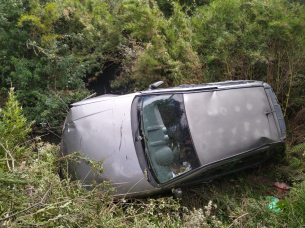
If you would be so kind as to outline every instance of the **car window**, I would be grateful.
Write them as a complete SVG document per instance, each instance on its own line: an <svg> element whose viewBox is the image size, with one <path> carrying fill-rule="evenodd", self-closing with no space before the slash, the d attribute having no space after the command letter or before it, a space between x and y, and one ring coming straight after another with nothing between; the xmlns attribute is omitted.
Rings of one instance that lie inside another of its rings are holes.
<svg viewBox="0 0 305 228"><path fill-rule="evenodd" d="M143 97L142 110L142 123L143 135L146 147L146 151L151 164L152 170L160 183L163 183L195 168L199 167L200 163L197 155L195 151L189 130L184 106L182 94L171 94L167 95L151 95Z"/></svg>
<svg viewBox="0 0 305 228"><path fill-rule="evenodd" d="M245 157L229 159L228 161L221 165L218 165L205 171L200 174L193 177L179 184L184 185L189 185L198 183L202 183L206 181L212 180L220 176L234 172L240 170L254 166L259 164L268 159L269 155L270 157L269 151L264 150L263 152L256 153L250 156L245 156Z"/></svg>

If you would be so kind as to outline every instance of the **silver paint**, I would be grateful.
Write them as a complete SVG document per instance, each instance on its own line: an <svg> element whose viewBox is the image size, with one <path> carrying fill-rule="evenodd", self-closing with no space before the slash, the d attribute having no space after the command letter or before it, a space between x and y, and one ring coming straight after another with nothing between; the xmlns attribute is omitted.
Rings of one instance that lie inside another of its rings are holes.
<svg viewBox="0 0 305 228"><path fill-rule="evenodd" d="M190 130L196 150L202 165L205 165L218 160L233 156L245 151L262 146L268 143L279 141L279 137L275 122L272 115L266 115L266 112L272 110L268 101L263 87L255 87L253 88L246 88L208 92L184 94L185 107Z"/></svg>
<svg viewBox="0 0 305 228"><path fill-rule="evenodd" d="M92 99L74 104L76 107L72 107L66 122L63 133L64 153L66 155L76 151L80 151L88 157L96 160L105 159L103 165L105 171L101 178L96 178L90 170L90 167L82 163L74 167L76 170L77 178L83 180L85 178L84 185L90 185L93 180L100 182L106 180L110 180L115 187L119 186L115 194L120 194L128 192L139 192L145 190L153 189L153 186L148 183L140 167L134 145L132 136L130 115L131 109L131 104L136 94L129 95L114 97L100 97L94 98L94 102L91 102Z"/></svg>
<svg viewBox="0 0 305 228"><path fill-rule="evenodd" d="M191 135L200 161L205 170L209 170L207 165L244 152L276 142L281 142L278 122L270 97L265 90L262 82L254 81L236 81L236 86L230 82L225 82L204 84L191 87L178 87L152 90L121 96L105 95L74 103L66 119L63 130L62 143L62 155L67 155L79 150L91 159L99 160L104 159L103 167L106 169L101 178L95 177L88 166L83 163L70 167L76 170L76 178L84 180L84 186L90 185L93 180L99 183L105 180L110 180L117 189L114 194L120 196L146 196L157 193L167 188L171 188L190 177L194 177L196 173L184 175L182 179L174 179L170 182L154 187L147 181L138 159L135 149L131 125L131 104L136 96L155 94L183 93L186 111ZM74 171L70 170L72 175Z"/></svg>

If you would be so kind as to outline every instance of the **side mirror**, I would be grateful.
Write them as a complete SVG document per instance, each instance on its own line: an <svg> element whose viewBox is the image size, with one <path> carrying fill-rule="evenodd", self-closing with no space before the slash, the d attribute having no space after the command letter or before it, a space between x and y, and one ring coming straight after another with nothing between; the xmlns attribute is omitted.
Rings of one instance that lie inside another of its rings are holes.
<svg viewBox="0 0 305 228"><path fill-rule="evenodd" d="M154 83L150 85L149 86L149 90L154 90L155 89L164 83L163 81L159 81Z"/></svg>

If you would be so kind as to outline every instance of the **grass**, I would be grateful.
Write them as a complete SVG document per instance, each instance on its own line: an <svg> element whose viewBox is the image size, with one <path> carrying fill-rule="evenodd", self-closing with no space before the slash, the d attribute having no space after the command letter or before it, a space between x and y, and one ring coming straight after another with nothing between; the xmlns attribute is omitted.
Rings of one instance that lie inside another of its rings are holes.
<svg viewBox="0 0 305 228"><path fill-rule="evenodd" d="M58 146L47 143L36 142L38 150L26 161L26 165L22 171L19 166L12 172L5 172L0 175L0 198L5 200L0 201L0 224L9 227L34 226L81 227L173 227L296 227L291 225L305 225L302 221L292 224L292 214L288 206L292 205L294 214L300 213L300 208L304 207L300 197L302 179L296 180L294 175L304 168L303 155L304 151L302 146L292 148L287 153L287 158L281 162L269 160L257 167L223 177L208 184L197 185L183 188L184 196L181 200L173 199L171 195L162 195L144 199L125 199L109 197L110 192L108 183L92 186L92 191L87 191L82 188L80 181L73 181L68 178L62 180L57 173L58 165ZM266 198L269 194L280 199L282 203L282 212L276 213L269 209L269 202ZM290 191L294 194L276 189L271 185L276 181L284 182L297 187ZM294 158L302 160L292 169L288 161ZM85 159L76 155L72 159ZM96 166L96 162L91 163L87 160L91 165ZM40 158L36 161L38 152ZM295 203L300 201L300 205Z"/></svg>

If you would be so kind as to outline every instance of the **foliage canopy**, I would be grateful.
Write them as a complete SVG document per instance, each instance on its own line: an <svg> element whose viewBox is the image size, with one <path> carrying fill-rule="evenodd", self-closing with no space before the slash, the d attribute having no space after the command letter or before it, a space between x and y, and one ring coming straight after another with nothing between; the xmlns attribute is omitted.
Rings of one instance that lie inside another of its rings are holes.
<svg viewBox="0 0 305 228"><path fill-rule="evenodd" d="M212 1L114 0L9 0L0 2L0 84L3 92L7 90L11 84L15 87L17 96L23 106L25 115L31 120L36 120L37 127L45 129L57 129L65 117L68 104L86 97L90 92L86 90L84 80L93 83L98 77L105 77L103 73L106 67L115 63L118 67L112 82L112 90L129 92L146 89L148 85L158 80L164 80L166 86L175 86L181 84L239 79L260 80L266 81L272 85L287 116L293 116L304 106L305 44L305 7L297 1L275 0L268 1L260 0L216 0Z"/></svg>

